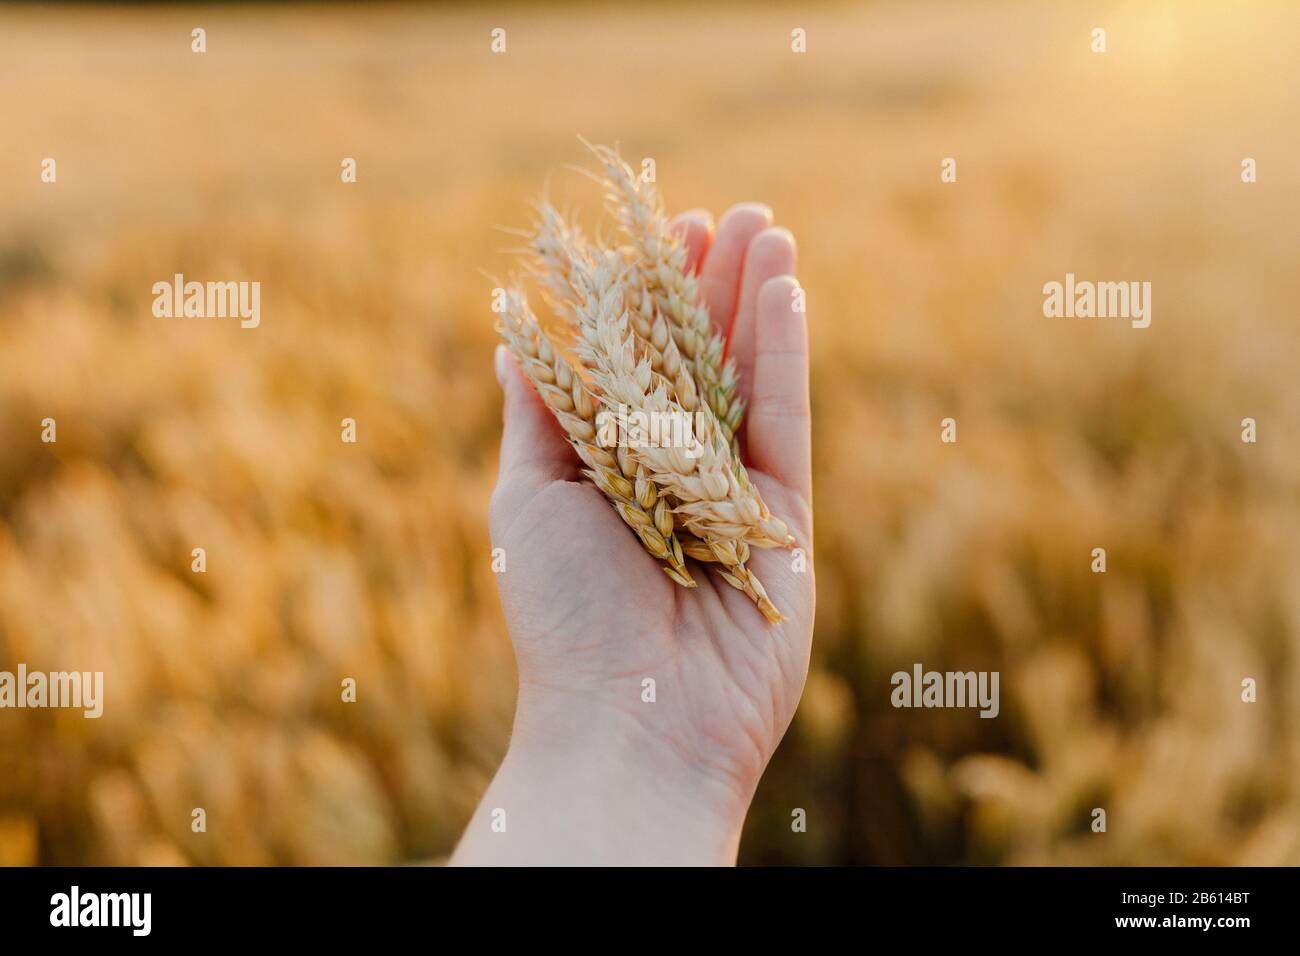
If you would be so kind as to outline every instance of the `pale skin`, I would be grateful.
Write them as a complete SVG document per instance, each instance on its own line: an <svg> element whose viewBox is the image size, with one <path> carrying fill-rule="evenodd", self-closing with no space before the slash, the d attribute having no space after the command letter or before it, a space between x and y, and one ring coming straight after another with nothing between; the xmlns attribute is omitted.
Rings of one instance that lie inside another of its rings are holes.
<svg viewBox="0 0 1300 956"><path fill-rule="evenodd" d="M518 666L520 689L509 750L451 859L459 865L732 865L736 861L741 829L760 777L794 715L808 672L814 608L807 330L804 314L794 308L796 251L792 234L772 224L772 211L758 203L734 206L717 223L699 209L677 217L672 225L685 239L710 313L738 364L748 411L742 433L746 466L772 512L787 523L806 559L802 567L791 550L754 550L750 564L787 620L769 625L748 598L702 566L691 563L699 587L688 591L668 579L596 488L581 478L578 459L507 351L498 347L494 364L505 395L500 470L489 508L492 545L505 550L506 570L497 579ZM644 680L654 680L655 702L644 701Z"/></svg>

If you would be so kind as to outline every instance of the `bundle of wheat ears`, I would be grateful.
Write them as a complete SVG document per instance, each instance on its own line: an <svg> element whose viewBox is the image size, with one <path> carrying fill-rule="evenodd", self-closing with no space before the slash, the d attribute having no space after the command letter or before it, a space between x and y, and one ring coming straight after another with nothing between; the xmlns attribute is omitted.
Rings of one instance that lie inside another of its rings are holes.
<svg viewBox="0 0 1300 956"><path fill-rule="evenodd" d="M601 491L669 577L684 588L698 586L685 559L711 564L727 583L745 593L771 623L784 619L749 566L750 548L790 547L794 542L784 522L771 514L741 463L737 435L743 416L736 370L698 292L683 240L670 232L663 203L653 184L640 179L613 148L589 146L600 167L593 177L604 187L607 206L617 222L621 242L616 247L586 236L575 223L542 200L527 238L525 268L540 290L552 319L544 324L531 309L521 284L509 285L497 330L586 466L583 472ZM661 441L662 433L627 423L689 422L682 441Z"/></svg>

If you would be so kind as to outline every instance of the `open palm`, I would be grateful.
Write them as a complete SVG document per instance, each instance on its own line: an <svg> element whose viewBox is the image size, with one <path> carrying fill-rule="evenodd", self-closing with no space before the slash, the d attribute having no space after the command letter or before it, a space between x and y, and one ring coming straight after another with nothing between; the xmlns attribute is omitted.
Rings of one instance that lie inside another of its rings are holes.
<svg viewBox="0 0 1300 956"><path fill-rule="evenodd" d="M731 208L713 232L708 214L693 211L673 220L688 246L711 315L737 363L748 409L742 435L746 466L771 510L788 524L801 552L754 549L750 564L787 620L769 625L746 596L703 568L692 569L700 587L687 590L668 580L597 489L580 477L578 458L507 352L498 349L497 372L505 392L505 419L499 479L490 504L493 546L504 549L506 565L498 583L518 662L522 698L529 693L571 703L572 733L599 733L602 721L634 722L666 759L663 764L712 779L747 800L795 712L807 673L814 609L807 339L804 314L794 309L795 245L788 231L772 227L770 210L755 203Z"/></svg>

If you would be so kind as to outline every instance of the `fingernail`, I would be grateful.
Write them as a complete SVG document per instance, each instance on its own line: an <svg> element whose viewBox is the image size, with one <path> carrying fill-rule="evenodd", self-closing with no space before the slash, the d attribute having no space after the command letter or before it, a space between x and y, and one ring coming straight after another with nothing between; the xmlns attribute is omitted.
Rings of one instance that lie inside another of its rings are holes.
<svg viewBox="0 0 1300 956"><path fill-rule="evenodd" d="M764 203L753 201L738 203L730 208L724 216L726 218L732 215L748 212L755 213L770 223L774 220L774 214L772 208Z"/></svg>
<svg viewBox="0 0 1300 956"><path fill-rule="evenodd" d="M713 225L712 215L705 209L691 209L677 215L670 221L670 229L674 232L684 234L688 233L692 223L698 223L707 231L712 231Z"/></svg>
<svg viewBox="0 0 1300 956"><path fill-rule="evenodd" d="M507 363L509 361L507 348L503 344L499 344L495 347L493 364L496 377L500 386L504 389L508 370Z"/></svg>
<svg viewBox="0 0 1300 956"><path fill-rule="evenodd" d="M761 240L765 242L770 242L779 240L783 241L793 248L797 249L797 245L793 234L788 228L781 226L769 226L761 232L755 237L755 241Z"/></svg>

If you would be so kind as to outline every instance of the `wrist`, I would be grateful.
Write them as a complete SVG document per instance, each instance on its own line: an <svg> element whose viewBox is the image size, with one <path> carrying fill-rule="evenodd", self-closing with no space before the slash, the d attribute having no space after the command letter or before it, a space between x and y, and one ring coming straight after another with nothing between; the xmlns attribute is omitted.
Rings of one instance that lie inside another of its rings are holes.
<svg viewBox="0 0 1300 956"><path fill-rule="evenodd" d="M521 689L509 751L471 826L476 846L492 854L485 862L538 864L651 865L733 865L754 785L693 763L674 742L637 714L591 697L526 686Z"/></svg>

